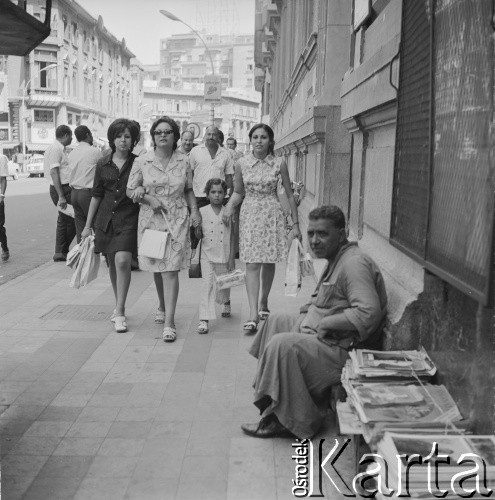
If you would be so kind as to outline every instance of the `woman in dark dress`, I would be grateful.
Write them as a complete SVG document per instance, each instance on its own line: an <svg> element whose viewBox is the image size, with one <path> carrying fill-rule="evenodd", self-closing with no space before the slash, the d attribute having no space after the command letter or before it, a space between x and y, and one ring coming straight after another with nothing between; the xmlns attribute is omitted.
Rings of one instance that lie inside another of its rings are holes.
<svg viewBox="0 0 495 500"><path fill-rule="evenodd" d="M91 200L86 225L80 237L85 238L91 234L91 226L95 231L95 252L106 254L109 266L109 273L116 301L116 305L112 320L115 325L115 329L118 333L127 331L127 326L125 314L125 303L131 279L131 259L137 248L137 233L139 206L126 196L126 187L133 163L136 156L132 154L132 149L139 136L139 130L132 121L125 119L117 119L110 126L107 133L111 153L104 157L97 163Z"/></svg>

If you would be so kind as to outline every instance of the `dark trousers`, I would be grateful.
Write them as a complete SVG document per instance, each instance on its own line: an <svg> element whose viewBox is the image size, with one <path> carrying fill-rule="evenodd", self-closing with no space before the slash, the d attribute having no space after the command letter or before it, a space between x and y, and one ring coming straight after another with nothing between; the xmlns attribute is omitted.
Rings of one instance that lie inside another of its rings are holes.
<svg viewBox="0 0 495 500"><path fill-rule="evenodd" d="M2 202L0 202L0 242L1 248L4 252L8 251L7 240L6 230L4 226L5 224L5 204L2 200Z"/></svg>
<svg viewBox="0 0 495 500"><path fill-rule="evenodd" d="M86 223L90 203L92 196L91 189L77 189L73 188L71 194L71 199L74 210L75 216L75 225L76 231L77 243L80 243L81 239L81 234L83 230Z"/></svg>
<svg viewBox="0 0 495 500"><path fill-rule="evenodd" d="M62 254L66 255L69 251L70 245L76 234L75 222L73 218L62 213L58 212L56 232L55 253L58 254ZM71 189L67 183L62 186L64 196L68 203L71 204ZM54 186L50 184L50 195L55 206L57 206L59 198L58 194Z"/></svg>
<svg viewBox="0 0 495 500"><path fill-rule="evenodd" d="M191 247L193 250L197 248L199 241L196 237L195 232L195 228L191 225L190 231ZM196 197L196 199L198 210L201 208L210 204L208 198L204 197Z"/></svg>

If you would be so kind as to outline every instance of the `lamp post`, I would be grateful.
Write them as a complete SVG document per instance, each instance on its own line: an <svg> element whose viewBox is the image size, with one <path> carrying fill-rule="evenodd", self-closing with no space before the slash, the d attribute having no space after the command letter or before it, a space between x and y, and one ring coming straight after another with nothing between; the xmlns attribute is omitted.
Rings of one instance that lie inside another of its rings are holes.
<svg viewBox="0 0 495 500"><path fill-rule="evenodd" d="M211 68L212 75L215 75L214 65L210 50L202 37L197 30L193 28L188 24L170 12L165 10L160 10L160 13L172 21L176 21L181 23L188 27L201 41L203 44L209 57ZM214 126L214 105L215 104L211 103L210 113L211 123Z"/></svg>
<svg viewBox="0 0 495 500"><path fill-rule="evenodd" d="M26 131L26 121L27 117L25 115L25 102L27 89L31 82L33 78L32 76L23 87L22 92L22 103L21 107L22 111L21 115L22 133L22 149L23 161L22 170L25 171L25 153ZM46 71L55 67L58 67L58 63L53 63L41 69L38 73L39 74L44 71Z"/></svg>

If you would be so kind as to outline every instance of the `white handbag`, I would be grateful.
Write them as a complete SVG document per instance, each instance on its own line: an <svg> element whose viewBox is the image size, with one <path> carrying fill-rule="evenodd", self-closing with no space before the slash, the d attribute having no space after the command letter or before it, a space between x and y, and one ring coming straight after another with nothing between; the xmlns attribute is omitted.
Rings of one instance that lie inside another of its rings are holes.
<svg viewBox="0 0 495 500"><path fill-rule="evenodd" d="M160 260L165 257L167 243L172 234L168 220L164 212L162 210L162 214L166 222L168 229L167 231L161 231L149 229L145 229L140 243L138 249L138 255L141 256Z"/></svg>

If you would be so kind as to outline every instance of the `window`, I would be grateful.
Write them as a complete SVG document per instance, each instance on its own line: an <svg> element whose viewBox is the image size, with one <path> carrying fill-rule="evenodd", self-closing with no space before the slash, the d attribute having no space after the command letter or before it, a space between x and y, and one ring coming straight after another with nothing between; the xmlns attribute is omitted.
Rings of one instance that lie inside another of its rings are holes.
<svg viewBox="0 0 495 500"><path fill-rule="evenodd" d="M97 44L96 40L94 36L92 36L91 39L91 53L94 59L95 58L97 57Z"/></svg>
<svg viewBox="0 0 495 500"><path fill-rule="evenodd" d="M77 45L78 40L77 39L78 30L78 26L76 22L71 22L71 41L73 45Z"/></svg>
<svg viewBox="0 0 495 500"><path fill-rule="evenodd" d="M67 17L66 15L62 16L63 25L63 29L64 39L68 41L69 41L70 37L70 32L69 23Z"/></svg>
<svg viewBox="0 0 495 500"><path fill-rule="evenodd" d="M35 69L37 76L35 80L35 86L42 89L50 89L57 90L57 67L55 66L45 69L54 63L47 61L35 61Z"/></svg>
<svg viewBox="0 0 495 500"><path fill-rule="evenodd" d="M85 30L83 32L83 51L86 53L88 53L90 49L89 44L90 46L90 40Z"/></svg>
<svg viewBox="0 0 495 500"><path fill-rule="evenodd" d="M73 70L72 77L72 85L71 92L72 96L77 97L78 93L77 77L77 73L76 70Z"/></svg>
<svg viewBox="0 0 495 500"><path fill-rule="evenodd" d="M33 117L35 122L52 123L54 123L54 110L34 109L34 115Z"/></svg>
<svg viewBox="0 0 495 500"><path fill-rule="evenodd" d="M489 293L494 199L490 177L490 131L492 100L489 84L493 70L493 58L488 41L492 38L491 17L491 2L487 0L472 3L464 0L452 3L434 2L431 11L424 2L405 0L403 5L395 163L391 231L391 242L438 276L486 305Z"/></svg>

